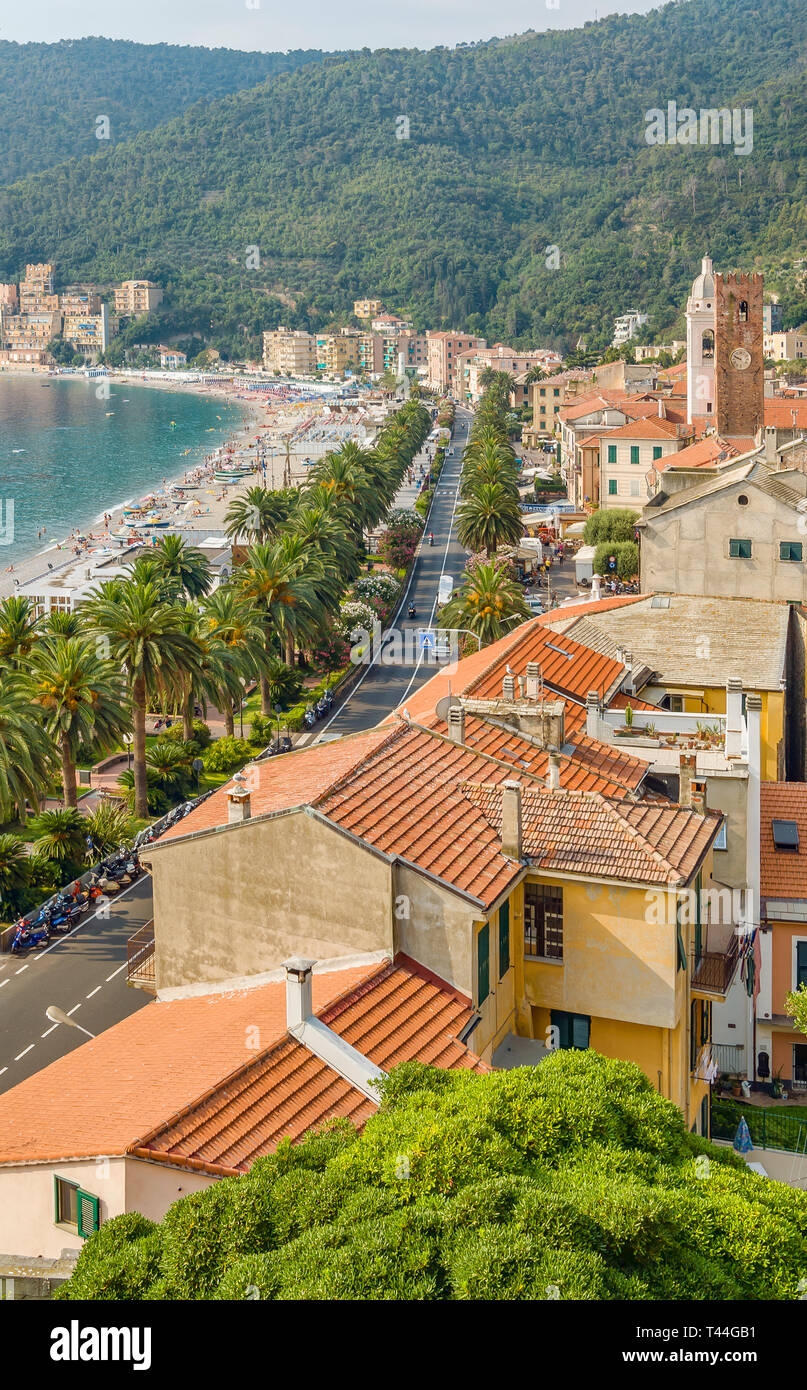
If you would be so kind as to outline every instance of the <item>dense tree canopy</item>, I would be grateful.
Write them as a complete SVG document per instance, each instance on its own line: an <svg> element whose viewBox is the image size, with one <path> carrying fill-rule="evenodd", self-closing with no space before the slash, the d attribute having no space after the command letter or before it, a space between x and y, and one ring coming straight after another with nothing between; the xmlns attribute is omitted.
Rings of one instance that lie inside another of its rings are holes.
<svg viewBox="0 0 807 1390"><path fill-rule="evenodd" d="M752 1174L737 1156L689 1133L678 1109L659 1095L638 1067L591 1052L559 1052L536 1067L484 1075L406 1064L392 1071L383 1086L383 1104L359 1136L345 1120L293 1147L287 1141L242 1177L228 1178L174 1203L159 1226L132 1212L107 1222L83 1246L75 1273L57 1297L72 1299L146 1299L647 1300L795 1299L807 1256L807 1194Z"/></svg>

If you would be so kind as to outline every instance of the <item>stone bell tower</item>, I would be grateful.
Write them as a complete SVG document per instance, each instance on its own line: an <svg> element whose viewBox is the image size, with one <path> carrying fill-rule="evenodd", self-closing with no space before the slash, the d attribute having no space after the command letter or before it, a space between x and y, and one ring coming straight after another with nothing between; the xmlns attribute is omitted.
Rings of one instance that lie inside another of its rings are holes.
<svg viewBox="0 0 807 1390"><path fill-rule="evenodd" d="M715 274L715 398L717 431L724 437L753 437L764 423L763 310L763 276L758 273L749 274L733 273L727 275Z"/></svg>

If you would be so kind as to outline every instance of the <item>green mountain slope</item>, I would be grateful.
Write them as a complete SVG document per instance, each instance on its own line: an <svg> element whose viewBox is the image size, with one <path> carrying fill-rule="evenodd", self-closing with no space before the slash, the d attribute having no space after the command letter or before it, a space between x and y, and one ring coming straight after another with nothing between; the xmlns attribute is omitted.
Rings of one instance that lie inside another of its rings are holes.
<svg viewBox="0 0 807 1390"><path fill-rule="evenodd" d="M169 286L167 317L155 330L195 331L234 352L280 320L313 327L347 311L357 292L378 294L431 326L461 324L495 338L570 343L583 331L594 344L609 339L613 315L634 304L651 313L653 327L671 328L703 252L708 249L718 263L763 268L794 318L807 312L798 287L799 259L807 255L807 99L803 80L807 9L783 0L752 0L752 9L728 0L689 0L644 17L614 18L579 30L455 51L378 51L309 67L188 112L151 132L0 192L0 273L11 274L27 259L55 258L62 280L148 273ZM647 146L645 112L670 100L682 107L754 107L754 151L741 157L728 146ZM402 114L409 117L409 139L397 139Z"/></svg>
<svg viewBox="0 0 807 1390"><path fill-rule="evenodd" d="M212 100L311 62L320 61L324 55L315 50L284 53L259 53L162 45L149 46L126 41L92 38L56 43L0 43L0 184L78 156L97 152L96 118L103 115L109 118L111 139L117 142L167 121L198 100Z"/></svg>

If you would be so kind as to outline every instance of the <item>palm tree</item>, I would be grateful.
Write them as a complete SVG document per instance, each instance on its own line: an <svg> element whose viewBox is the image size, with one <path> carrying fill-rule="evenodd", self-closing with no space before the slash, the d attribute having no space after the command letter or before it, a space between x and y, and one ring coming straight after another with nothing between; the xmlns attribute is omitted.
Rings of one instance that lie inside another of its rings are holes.
<svg viewBox="0 0 807 1390"><path fill-rule="evenodd" d="M67 867L70 873L74 872L81 864L85 856L87 830L85 819L76 808L59 810L45 810L35 817L31 824L36 842L36 854L43 859Z"/></svg>
<svg viewBox="0 0 807 1390"><path fill-rule="evenodd" d="M228 507L225 519L225 533L230 540L243 540L248 544L266 541L273 537L288 518L297 494L288 490L270 490L258 484L233 498Z"/></svg>
<svg viewBox="0 0 807 1390"><path fill-rule="evenodd" d="M173 801L184 800L192 786L192 753L185 747L174 742L158 740L150 749L147 756L147 769L153 776L153 784Z"/></svg>
<svg viewBox="0 0 807 1390"><path fill-rule="evenodd" d="M527 620L530 616L520 586L492 563L478 565L473 572L465 571L463 585L441 611L438 625L444 628L468 629L479 637L483 646L495 641L517 625L518 620Z"/></svg>
<svg viewBox="0 0 807 1390"><path fill-rule="evenodd" d="M319 554L323 561L331 564L338 572L344 583L348 584L358 577L360 566L359 552L354 535L344 516L340 516L338 509L329 510L326 506L305 506L289 522L289 529L308 547Z"/></svg>
<svg viewBox="0 0 807 1390"><path fill-rule="evenodd" d="M16 835L6 833L0 835L0 919L10 916L15 916L19 908L19 897L29 882L29 858L23 841Z"/></svg>
<svg viewBox="0 0 807 1390"><path fill-rule="evenodd" d="M241 683L260 676L267 662L264 627L259 616L234 585L227 585L219 588L204 601L201 611L200 635L204 638L212 636L229 648L236 663ZM234 702L227 688L222 687L216 694L216 705L224 714L227 735L234 734ZM238 701L242 699L242 690L238 689Z"/></svg>
<svg viewBox="0 0 807 1390"><path fill-rule="evenodd" d="M37 638L37 620L35 612L27 598L23 596L15 595L0 601L0 669L6 669L10 666L17 666L28 657Z"/></svg>
<svg viewBox="0 0 807 1390"><path fill-rule="evenodd" d="M69 637L41 641L31 656L29 676L33 704L44 711L46 731L56 744L61 759L64 806L74 808L77 804L76 765L79 748L96 740L103 745L114 743L128 727L129 721L125 690L120 669L99 655L95 642L85 638Z"/></svg>
<svg viewBox="0 0 807 1390"><path fill-rule="evenodd" d="M494 554L501 544L515 544L524 533L518 499L506 486L497 482L485 482L480 484L467 497L458 510L458 537L462 545L472 551L485 550L489 560Z"/></svg>
<svg viewBox="0 0 807 1390"><path fill-rule="evenodd" d="M184 740L189 743L193 738L193 719L194 705L197 700L204 704L217 701L223 694L227 705L231 708L235 699L240 698L242 690L241 679L242 665L236 652L204 620L202 610L195 605L187 605L183 615L183 628L196 644L197 664L187 674L183 682L182 712Z"/></svg>
<svg viewBox="0 0 807 1390"><path fill-rule="evenodd" d="M305 625L315 623L322 613L322 604L317 592L317 583L323 575L323 566L318 557L303 549L302 556L296 546L291 547L281 542L259 543L250 548L246 562L239 570L241 594L260 614L264 630L264 640L267 656L272 656L272 640L284 640L287 654L293 648L294 634L302 631ZM271 702L265 677L261 675L262 713L271 714ZM284 537L285 542L295 542L295 537Z"/></svg>
<svg viewBox="0 0 807 1390"><path fill-rule="evenodd" d="M130 848L136 835L136 827L128 810L111 802L105 802L99 804L89 817L85 818L86 835L91 840L95 852L99 860L123 844Z"/></svg>
<svg viewBox="0 0 807 1390"><path fill-rule="evenodd" d="M30 689L21 673L12 671L4 674L0 690L0 821L10 820L16 809L23 816L26 798L37 805L47 792L53 764L53 746L30 704Z"/></svg>
<svg viewBox="0 0 807 1390"><path fill-rule="evenodd" d="M183 628L182 609L165 601L157 581L132 579L114 580L110 586L103 585L98 595L89 600L83 611L95 629L104 634L109 642L111 658L123 667L127 675L133 709L134 812L140 818L147 817L146 750L145 720L148 694L167 694L182 698L188 677L197 669L199 662L197 644Z"/></svg>
<svg viewBox="0 0 807 1390"><path fill-rule="evenodd" d="M212 581L209 561L202 551L189 545L180 535L171 534L163 536L145 558L158 577L163 578L173 587L190 599L199 598L209 591Z"/></svg>
<svg viewBox="0 0 807 1390"><path fill-rule="evenodd" d="M69 611L54 609L40 621L39 630L42 636L70 638L78 637L83 629L83 622L80 612L73 610Z"/></svg>

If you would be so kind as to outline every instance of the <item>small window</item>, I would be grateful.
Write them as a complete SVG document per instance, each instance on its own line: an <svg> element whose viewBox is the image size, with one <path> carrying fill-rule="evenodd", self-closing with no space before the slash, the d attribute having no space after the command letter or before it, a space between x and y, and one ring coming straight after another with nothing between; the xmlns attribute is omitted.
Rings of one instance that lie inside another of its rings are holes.
<svg viewBox="0 0 807 1390"><path fill-rule="evenodd" d="M732 538L729 542L729 556L732 558L751 558L752 552L752 543L750 539L740 539Z"/></svg>
<svg viewBox="0 0 807 1390"><path fill-rule="evenodd" d="M772 831L775 849L790 852L798 852L799 846L799 837L798 826L795 821L773 819L772 824Z"/></svg>
<svg viewBox="0 0 807 1390"><path fill-rule="evenodd" d="M540 884L527 884L525 888L524 922L525 956L561 960L563 956L563 890L559 887Z"/></svg>
<svg viewBox="0 0 807 1390"><path fill-rule="evenodd" d="M482 1005L490 993L489 982L489 927L486 923L480 931L477 937L477 1004Z"/></svg>
<svg viewBox="0 0 807 1390"><path fill-rule="evenodd" d="M631 479L630 486L630 495L636 497L641 496L640 483L638 479Z"/></svg>
<svg viewBox="0 0 807 1390"><path fill-rule="evenodd" d="M653 446L653 459L654 461L662 457L662 446Z"/></svg>
<svg viewBox="0 0 807 1390"><path fill-rule="evenodd" d="M807 986L807 941L798 941L796 947L796 978L794 986L796 990L802 985Z"/></svg>
<svg viewBox="0 0 807 1390"><path fill-rule="evenodd" d="M613 464L617 462L617 446L614 444L608 444L608 463Z"/></svg>
<svg viewBox="0 0 807 1390"><path fill-rule="evenodd" d="M617 494L617 479L608 479L608 494L613 496Z"/></svg>
<svg viewBox="0 0 807 1390"><path fill-rule="evenodd" d="M639 464L640 456L639 446L630 446L630 460L631 464Z"/></svg>
<svg viewBox="0 0 807 1390"><path fill-rule="evenodd" d="M780 560L802 562L802 542L780 542Z"/></svg>
<svg viewBox="0 0 807 1390"><path fill-rule="evenodd" d="M719 832L713 843L713 848L716 850L726 850L727 846L726 835L727 831L726 822L724 821L720 828Z"/></svg>
<svg viewBox="0 0 807 1390"><path fill-rule="evenodd" d="M499 935L499 979L503 978L510 967L510 923L509 902L501 904L498 915Z"/></svg>
<svg viewBox="0 0 807 1390"><path fill-rule="evenodd" d="M552 1027L558 1030L557 1046L561 1049L573 1049L584 1050L589 1048L591 1016L580 1015L558 1010L551 1010L550 1015Z"/></svg>
<svg viewBox="0 0 807 1390"><path fill-rule="evenodd" d="M54 1217L56 1224L69 1227L84 1239L99 1228L99 1199L83 1190L77 1185L54 1175Z"/></svg>
<svg viewBox="0 0 807 1390"><path fill-rule="evenodd" d="M743 506L747 506L749 502L748 496L744 494L740 494L737 499L738 505Z"/></svg>
<svg viewBox="0 0 807 1390"><path fill-rule="evenodd" d="M744 300L740 300L739 307L738 318L740 322L748 322L748 303Z"/></svg>
<svg viewBox="0 0 807 1390"><path fill-rule="evenodd" d="M557 398L560 394L560 389L558 388L553 388L553 396Z"/></svg>
<svg viewBox="0 0 807 1390"><path fill-rule="evenodd" d="M546 389L544 388L539 388L539 395L543 398L546 394Z"/></svg>

